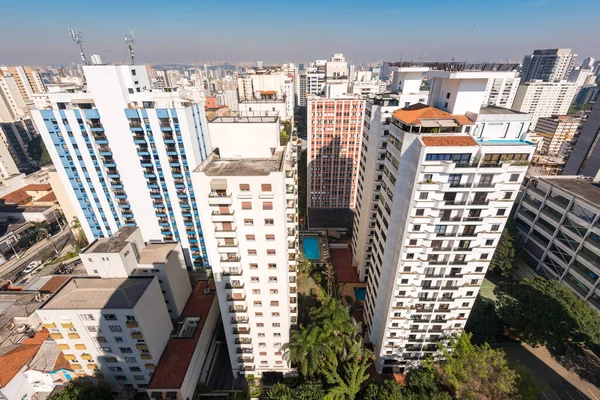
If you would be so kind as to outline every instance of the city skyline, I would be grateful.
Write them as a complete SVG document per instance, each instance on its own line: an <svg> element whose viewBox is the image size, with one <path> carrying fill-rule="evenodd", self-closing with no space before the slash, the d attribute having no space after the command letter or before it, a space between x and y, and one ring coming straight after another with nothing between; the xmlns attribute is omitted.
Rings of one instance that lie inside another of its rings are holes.
<svg viewBox="0 0 600 400"><path fill-rule="evenodd" d="M0 45L3 63L42 65L80 62L79 52L68 36L68 29L73 28L83 33L85 51L89 54L99 54L106 63L127 62L128 54L123 37L128 28L134 30L136 37L135 49L138 63L221 61L263 60L266 64L288 61L301 62L328 57L332 52L342 52L354 63L388 60L422 60L430 61L455 59L459 61L519 61L533 48L572 48L581 60L600 48L600 39L594 36L582 42L577 32L567 27L588 25L600 9L600 4L586 4L586 13L578 13L577 1L565 4L544 0L539 1L515 0L482 4L465 0L456 5L436 1L428 5L427 12L419 5L400 5L389 2L383 2L371 17L381 20L380 14L389 17L390 25L386 34L398 43L390 46L390 39L381 40L381 34L367 36L364 29L355 28L370 21L358 4L333 2L325 5L304 2L301 9L289 4L264 4L261 8L235 1L225 12L215 4L197 5L187 1L179 3L180 7L165 8L156 1L145 2L142 9L137 3L115 4L111 1L81 6L73 2L65 2L60 9L47 2L12 3L5 6L4 12L16 16L4 24L5 38L11 32L20 31L19 46L13 41L4 41ZM312 12L317 5L322 14L337 17L314 19ZM30 20L29 29L22 33L19 15ZM473 24L477 25L470 49L467 53ZM554 18L560 18L561 24L549 24ZM427 29L422 29L424 17L428 23ZM450 30L447 22L451 18L454 22Z"/></svg>

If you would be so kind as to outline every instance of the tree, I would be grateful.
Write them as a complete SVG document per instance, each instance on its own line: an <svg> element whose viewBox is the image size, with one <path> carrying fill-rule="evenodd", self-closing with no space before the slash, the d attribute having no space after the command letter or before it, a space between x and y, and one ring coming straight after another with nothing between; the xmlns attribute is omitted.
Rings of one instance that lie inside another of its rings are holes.
<svg viewBox="0 0 600 400"><path fill-rule="evenodd" d="M323 327L325 331L338 335L341 334L349 336L354 332L354 326L350 317L348 308L339 301L331 298L325 298L320 306L312 309L309 314L315 325Z"/></svg>
<svg viewBox="0 0 600 400"><path fill-rule="evenodd" d="M451 349L443 347L442 352L445 360L434 365L443 383L452 389L456 398L461 399L484 399L509 400L519 397L519 374L509 366L502 349L494 350L486 343L480 346L474 345L470 342L471 334L464 332L459 336L450 339Z"/></svg>
<svg viewBox="0 0 600 400"><path fill-rule="evenodd" d="M268 398L272 400L322 400L325 396L325 392L320 382L308 382L295 388L291 388L282 383L275 384L268 394Z"/></svg>
<svg viewBox="0 0 600 400"><path fill-rule="evenodd" d="M42 222L34 224L34 228L36 240L37 241L47 238L50 236L50 227L48 223L46 222Z"/></svg>
<svg viewBox="0 0 600 400"><path fill-rule="evenodd" d="M306 377L316 376L324 366L326 361L335 364L336 354L341 352L343 344L342 338L333 334L333 331L329 331L318 325L311 323L310 325L298 331L294 331L290 337L290 341L282 346L284 358L290 362L298 366L301 374Z"/></svg>
<svg viewBox="0 0 600 400"><path fill-rule="evenodd" d="M514 267L517 260L515 259L516 252L515 247L516 239L516 226L514 220L509 219L504 229L489 266L489 271L499 271L504 276L510 276L511 272Z"/></svg>
<svg viewBox="0 0 600 400"><path fill-rule="evenodd" d="M571 350L579 350L583 344L596 350L600 349L600 315L583 300L577 297L571 290L561 283L555 280L547 280L539 276L532 278L528 278L518 282L502 283L495 288L499 315L510 330L523 341L533 346L544 345L555 355L561 355Z"/></svg>
<svg viewBox="0 0 600 400"><path fill-rule="evenodd" d="M66 386L66 388L58 393L49 397L48 400L112 400L113 398L110 387L102 384L98 385L94 385L94 384L77 380L74 380Z"/></svg>
<svg viewBox="0 0 600 400"><path fill-rule="evenodd" d="M347 356L341 358L340 362L335 364L330 363L326 363L326 368L322 371L327 383L331 386L327 393L325 399L334 400L354 400L361 389L362 385L370 376L367 372L370 362L370 354L363 346L362 342L355 342L350 348L346 349Z"/></svg>
<svg viewBox="0 0 600 400"><path fill-rule="evenodd" d="M313 267L312 263L302 254L298 257L298 266L299 272L303 273L310 274L312 273Z"/></svg>
<svg viewBox="0 0 600 400"><path fill-rule="evenodd" d="M411 393L405 393L402 388L399 384L392 380L388 380L381 382L373 382L368 385L363 391L361 398L363 400L378 400L382 399L391 400L406 400L412 398Z"/></svg>
<svg viewBox="0 0 600 400"><path fill-rule="evenodd" d="M74 217L71 223L71 229L75 243L73 243L73 247L78 251L87 244L87 240L84 233L80 222L78 218Z"/></svg>
<svg viewBox="0 0 600 400"><path fill-rule="evenodd" d="M480 295L475 299L475 301L468 320L464 329L472 334L472 341L474 344L491 343L496 343L503 329L503 324L501 318L498 316L495 305L493 301Z"/></svg>
<svg viewBox="0 0 600 400"><path fill-rule="evenodd" d="M47 165L52 164L51 158L48 152L40 135L35 135L29 142L27 146L27 150L29 157L33 160L38 162L42 165Z"/></svg>
<svg viewBox="0 0 600 400"><path fill-rule="evenodd" d="M282 383L276 383L268 393L268 398L272 400L293 400L292 393L292 389L286 385Z"/></svg>
<svg viewBox="0 0 600 400"><path fill-rule="evenodd" d="M423 368L412 369L407 373L406 382L406 390L413 396L409 398L428 400L451 400L451 396L441 388L441 383L438 376L431 367L421 367Z"/></svg>

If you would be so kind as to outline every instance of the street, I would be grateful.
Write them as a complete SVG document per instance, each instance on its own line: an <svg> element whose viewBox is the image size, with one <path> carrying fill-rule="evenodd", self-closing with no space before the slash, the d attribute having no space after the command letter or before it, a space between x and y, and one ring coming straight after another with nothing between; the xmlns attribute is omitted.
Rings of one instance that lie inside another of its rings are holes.
<svg viewBox="0 0 600 400"><path fill-rule="evenodd" d="M0 279L10 280L11 282L16 283L23 269L30 263L38 260L44 262L45 260L41 258L49 249L53 251L52 242L56 247L60 251L68 241L71 236L71 232L70 229L65 229L51 238L51 243L48 239L44 239L36 243L25 252L21 254L19 259L15 258L8 261L0 267Z"/></svg>

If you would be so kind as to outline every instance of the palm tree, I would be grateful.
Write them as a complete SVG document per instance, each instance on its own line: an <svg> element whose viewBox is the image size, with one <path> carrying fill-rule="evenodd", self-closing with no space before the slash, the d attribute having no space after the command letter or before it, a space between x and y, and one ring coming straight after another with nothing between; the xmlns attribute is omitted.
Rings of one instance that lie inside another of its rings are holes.
<svg viewBox="0 0 600 400"><path fill-rule="evenodd" d="M324 330L331 332L337 335L343 334L346 335L351 335L354 330L354 328L349 316L348 308L342 305L341 302L331 298L323 299L321 306L312 309L309 314L312 319L314 324L323 327Z"/></svg>
<svg viewBox="0 0 600 400"><path fill-rule="evenodd" d="M335 365L331 363L327 363L323 373L328 383L332 385L327 394L326 399L333 400L354 400L362 385L370 377L367 372L372 356L371 352L364 348L362 337L357 340L346 345L342 356L339 365Z"/></svg>
<svg viewBox="0 0 600 400"><path fill-rule="evenodd" d="M337 364L337 359L336 355L342 351L344 345L341 337L336 336L320 327L316 325L312 324L302 330L293 332L290 338L290 341L282 346L284 353L284 358L288 361L298 366L302 375L308 377L317 375L322 369L326 363Z"/></svg>

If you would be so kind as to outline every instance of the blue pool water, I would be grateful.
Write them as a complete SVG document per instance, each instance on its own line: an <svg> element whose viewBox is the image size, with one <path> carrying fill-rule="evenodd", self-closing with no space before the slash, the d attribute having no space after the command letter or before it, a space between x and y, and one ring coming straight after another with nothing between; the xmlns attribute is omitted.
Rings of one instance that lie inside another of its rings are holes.
<svg viewBox="0 0 600 400"><path fill-rule="evenodd" d="M529 145L534 144L531 142L523 140L512 139L508 139L506 140L478 140L478 142L482 144L499 145Z"/></svg>
<svg viewBox="0 0 600 400"><path fill-rule="evenodd" d="M364 301L366 296L366 288L354 288L354 291L356 300L360 300Z"/></svg>
<svg viewBox="0 0 600 400"><path fill-rule="evenodd" d="M319 243L318 238L308 237L303 238L303 251L306 258L310 260L320 259Z"/></svg>

